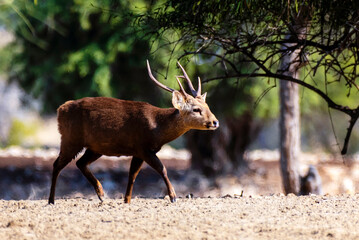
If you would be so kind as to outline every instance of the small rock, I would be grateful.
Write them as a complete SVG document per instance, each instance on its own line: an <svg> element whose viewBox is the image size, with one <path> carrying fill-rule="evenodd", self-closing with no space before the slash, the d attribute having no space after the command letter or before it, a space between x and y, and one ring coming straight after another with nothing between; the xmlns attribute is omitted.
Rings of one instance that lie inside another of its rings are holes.
<svg viewBox="0 0 359 240"><path fill-rule="evenodd" d="M229 194L226 195L221 198L231 198L233 197Z"/></svg>

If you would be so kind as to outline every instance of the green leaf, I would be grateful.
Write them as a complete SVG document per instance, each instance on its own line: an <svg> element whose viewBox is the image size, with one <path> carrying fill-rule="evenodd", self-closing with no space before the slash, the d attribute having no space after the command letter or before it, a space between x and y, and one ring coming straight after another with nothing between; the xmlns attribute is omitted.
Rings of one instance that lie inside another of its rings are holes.
<svg viewBox="0 0 359 240"><path fill-rule="evenodd" d="M112 90L111 92L110 82L111 76L110 69L108 65L102 65L96 70L93 79L94 84L95 82L96 89L99 94L99 95L109 97L113 96L112 95Z"/></svg>

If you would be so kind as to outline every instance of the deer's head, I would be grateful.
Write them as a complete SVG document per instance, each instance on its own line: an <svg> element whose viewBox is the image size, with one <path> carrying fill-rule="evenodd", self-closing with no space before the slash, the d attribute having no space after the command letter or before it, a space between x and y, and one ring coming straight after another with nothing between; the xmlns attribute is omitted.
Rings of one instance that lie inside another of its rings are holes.
<svg viewBox="0 0 359 240"><path fill-rule="evenodd" d="M216 118L214 114L210 111L209 107L205 101L206 99L206 93L201 94L201 81L198 76L198 90L196 91L193 86L191 81L186 72L179 62L177 62L183 73L183 76L176 76L177 81L179 85L180 89L179 91L173 89L159 82L152 74L148 60L147 62L147 66L149 75L152 80L160 87L172 93L172 103L175 108L179 110L180 113L183 117L185 123L187 127L191 129L208 130L216 130L219 126L219 122ZM186 80L192 95L186 93L179 79L184 79Z"/></svg>

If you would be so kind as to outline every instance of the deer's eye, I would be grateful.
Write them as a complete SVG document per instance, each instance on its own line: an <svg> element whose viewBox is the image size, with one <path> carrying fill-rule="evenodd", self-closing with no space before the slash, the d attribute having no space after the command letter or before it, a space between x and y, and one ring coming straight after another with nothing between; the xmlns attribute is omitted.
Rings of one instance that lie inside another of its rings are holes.
<svg viewBox="0 0 359 240"><path fill-rule="evenodd" d="M193 112L201 114L202 110L199 108L195 108L194 107Z"/></svg>

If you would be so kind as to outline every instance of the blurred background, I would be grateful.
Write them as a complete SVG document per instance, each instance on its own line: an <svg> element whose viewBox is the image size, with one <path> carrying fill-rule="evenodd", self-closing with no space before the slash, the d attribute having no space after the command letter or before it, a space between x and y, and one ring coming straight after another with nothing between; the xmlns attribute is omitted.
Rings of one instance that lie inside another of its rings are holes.
<svg viewBox="0 0 359 240"><path fill-rule="evenodd" d="M129 100L144 101L160 107L171 107L171 95L157 87L149 80L146 67L146 58L150 61L152 70L160 81L173 88L177 88L174 76L179 74L176 64L177 59L184 53L184 49L176 45L174 33L152 34L138 17L151 10L152 2L143 0L125 1L96 1L74 0L20 1L2 0L0 4L0 173L1 199L47 199L53 162L58 155L60 139L57 129L56 108L67 100L91 96L106 96ZM219 119L221 126L216 132L191 131L163 148L159 155L169 170L169 176L179 196L207 196L276 194L283 192L279 167L279 88L265 80L252 78L248 79L233 79L210 81L203 84L203 91L208 92L207 101L212 111ZM353 129L349 155L344 157L339 154L350 118L333 110L329 116L327 103L310 90L300 89L301 142L300 171L305 173L310 165L316 166L322 178L324 194L355 193L359 186L358 150L359 132L357 127ZM116 158L104 157L91 165L93 170L102 183L109 197L121 197L126 189L129 157ZM72 163L62 172L57 185L57 197L67 196L95 197L95 192ZM145 165L134 187L134 196L159 197L166 195L165 185L160 177ZM193 56L182 63L193 80L200 76L203 80L217 75L222 69L212 57ZM350 105L357 105L357 94L341 94L336 98ZM313 82L320 82L324 75L318 73L313 78ZM253 68L243 64L242 68Z"/></svg>

